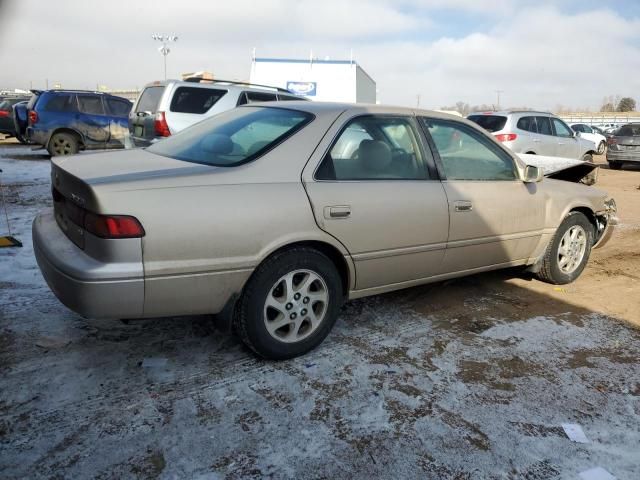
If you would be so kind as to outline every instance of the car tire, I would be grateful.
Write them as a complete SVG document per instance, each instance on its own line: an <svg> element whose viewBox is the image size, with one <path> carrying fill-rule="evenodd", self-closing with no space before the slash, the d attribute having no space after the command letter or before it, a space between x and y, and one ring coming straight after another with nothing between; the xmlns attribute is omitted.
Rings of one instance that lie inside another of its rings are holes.
<svg viewBox="0 0 640 480"><path fill-rule="evenodd" d="M47 149L51 156L60 156L76 154L79 149L79 142L77 137L71 133L61 132L53 135L49 141Z"/></svg>
<svg viewBox="0 0 640 480"><path fill-rule="evenodd" d="M311 248L299 247L276 253L263 262L254 272L244 289L234 315L234 330L248 347L262 357L273 360L289 359L306 353L322 343L333 327L344 299L342 280L333 262L324 254Z"/></svg>
<svg viewBox="0 0 640 480"><path fill-rule="evenodd" d="M570 212L561 223L546 250L541 267L537 274L538 279L553 284L564 284L571 283L579 277L587 264L594 239L594 230L593 226L586 216L580 212Z"/></svg>
<svg viewBox="0 0 640 480"><path fill-rule="evenodd" d="M599 145L598 144L597 154L600 155L604 154L606 149L606 143L605 141L601 141Z"/></svg>
<svg viewBox="0 0 640 480"><path fill-rule="evenodd" d="M26 138L19 134L16 134L15 138L17 139L20 144L24 145L28 144L28 140Z"/></svg>
<svg viewBox="0 0 640 480"><path fill-rule="evenodd" d="M622 164L621 162L613 161L608 161L609 167L610 169L615 170L619 170L622 168Z"/></svg>
<svg viewBox="0 0 640 480"><path fill-rule="evenodd" d="M588 153L584 155L583 154L582 161L587 162L591 162L593 161L593 157L592 154Z"/></svg>

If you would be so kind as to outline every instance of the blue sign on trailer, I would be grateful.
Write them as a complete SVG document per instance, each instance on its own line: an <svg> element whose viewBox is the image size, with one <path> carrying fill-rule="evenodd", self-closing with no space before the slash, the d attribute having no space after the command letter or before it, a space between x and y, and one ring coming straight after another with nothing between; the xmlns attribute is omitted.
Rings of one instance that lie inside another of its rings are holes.
<svg viewBox="0 0 640 480"><path fill-rule="evenodd" d="M287 81L286 89L295 94L305 96L316 96L317 84L316 82Z"/></svg>

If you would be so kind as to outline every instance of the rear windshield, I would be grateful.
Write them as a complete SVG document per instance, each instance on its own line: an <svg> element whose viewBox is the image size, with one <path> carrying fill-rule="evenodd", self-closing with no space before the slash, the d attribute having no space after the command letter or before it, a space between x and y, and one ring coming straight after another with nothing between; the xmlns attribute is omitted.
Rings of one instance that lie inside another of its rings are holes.
<svg viewBox="0 0 640 480"><path fill-rule="evenodd" d="M153 86L145 88L140 97L137 103L136 108L136 112L145 112L156 113L158 105L164 91L165 86Z"/></svg>
<svg viewBox="0 0 640 480"><path fill-rule="evenodd" d="M483 128L490 132L494 132L499 131L503 129L507 121L507 117L494 115L472 115L467 118L474 122Z"/></svg>
<svg viewBox="0 0 640 480"><path fill-rule="evenodd" d="M623 126L618 130L615 133L616 136L636 137L640 137L640 124L636 125L627 125Z"/></svg>
<svg viewBox="0 0 640 480"><path fill-rule="evenodd" d="M286 139L307 124L313 119L313 115L305 112L280 108L246 107L227 111L195 125L157 143L148 148L149 152L189 162L225 167L230 167L246 163L262 155Z"/></svg>
<svg viewBox="0 0 640 480"><path fill-rule="evenodd" d="M221 90L205 88L189 87L178 87L173 95L170 107L170 111L175 112L197 114L204 114L226 94L227 90Z"/></svg>

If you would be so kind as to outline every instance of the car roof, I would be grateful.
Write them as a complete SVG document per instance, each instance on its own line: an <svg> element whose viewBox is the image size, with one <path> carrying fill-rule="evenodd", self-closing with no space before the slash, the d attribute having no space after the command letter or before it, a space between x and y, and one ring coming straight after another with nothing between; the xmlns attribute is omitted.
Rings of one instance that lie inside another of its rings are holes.
<svg viewBox="0 0 640 480"><path fill-rule="evenodd" d="M153 87L175 85L200 88L218 88L222 87L232 91L247 91L245 90L284 94L294 96L300 96L288 90L278 87L265 85L253 84L249 82L244 82L225 80L211 80L195 81L171 79L151 82L144 86L144 88Z"/></svg>
<svg viewBox="0 0 640 480"><path fill-rule="evenodd" d="M293 100L295 101L277 102L257 102L244 105L238 108L246 108L258 106L277 108L293 109L303 111L314 114L333 114L338 115L345 111L349 111L355 114L388 114L426 116L446 120L455 120L459 122L463 121L469 123L464 119L454 115L436 111L406 107L389 105L360 103L330 102L311 102L303 100Z"/></svg>
<svg viewBox="0 0 640 480"><path fill-rule="evenodd" d="M469 116L474 115L485 115L489 116L490 115L503 116L525 114L546 115L555 117L556 115L552 113L543 111L529 110L501 110L499 111L492 111L474 112L469 114Z"/></svg>

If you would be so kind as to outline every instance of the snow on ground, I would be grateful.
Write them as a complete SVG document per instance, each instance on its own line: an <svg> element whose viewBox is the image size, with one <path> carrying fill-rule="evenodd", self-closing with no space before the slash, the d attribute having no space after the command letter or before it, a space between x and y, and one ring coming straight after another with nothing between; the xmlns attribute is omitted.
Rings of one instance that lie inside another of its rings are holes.
<svg viewBox="0 0 640 480"><path fill-rule="evenodd" d="M640 333L617 322L558 302L550 312L538 312L536 293L504 288L509 274L492 274L350 302L345 306L332 334L320 348L301 358L284 362L265 362L257 359L234 338L216 331L209 317L191 317L124 322L84 320L60 305L41 279L31 250L30 225L35 212L49 204L48 160L9 160L30 150L0 148L0 164L12 225L25 248L0 250L0 470L2 478L293 478L576 479L581 472L600 465L620 479L640 478ZM580 424L591 443L572 443L564 434L561 423Z"/></svg>

